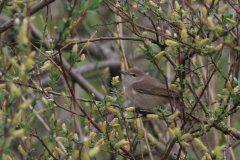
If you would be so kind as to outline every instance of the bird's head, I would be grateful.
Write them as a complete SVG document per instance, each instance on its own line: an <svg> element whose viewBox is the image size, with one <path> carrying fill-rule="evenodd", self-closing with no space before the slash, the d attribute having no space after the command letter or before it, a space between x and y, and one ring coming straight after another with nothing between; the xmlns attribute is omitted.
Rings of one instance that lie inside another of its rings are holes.
<svg viewBox="0 0 240 160"><path fill-rule="evenodd" d="M127 86L138 81L144 76L146 76L146 74L142 71L138 69L134 68L131 68L125 71L120 71L121 73L125 75L124 79L124 83L126 87Z"/></svg>

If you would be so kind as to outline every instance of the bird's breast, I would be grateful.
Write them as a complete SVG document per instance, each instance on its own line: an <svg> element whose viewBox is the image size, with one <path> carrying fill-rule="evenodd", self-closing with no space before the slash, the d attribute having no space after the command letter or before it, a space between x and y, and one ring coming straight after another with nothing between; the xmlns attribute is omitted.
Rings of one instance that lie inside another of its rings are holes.
<svg viewBox="0 0 240 160"><path fill-rule="evenodd" d="M169 106L169 102L168 97L164 97L155 95L146 94L137 92L137 91L132 88L130 88L126 90L126 94L129 100L135 105L139 108L143 110L144 110L155 113L153 112L155 112L154 108L158 106L163 108L167 108L170 109Z"/></svg>

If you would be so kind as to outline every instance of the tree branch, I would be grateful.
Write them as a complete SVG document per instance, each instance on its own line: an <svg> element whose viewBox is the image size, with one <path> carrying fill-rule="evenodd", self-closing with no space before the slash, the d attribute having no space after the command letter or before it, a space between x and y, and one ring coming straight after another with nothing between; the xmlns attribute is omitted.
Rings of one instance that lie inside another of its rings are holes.
<svg viewBox="0 0 240 160"><path fill-rule="evenodd" d="M30 9L30 15L32 15L48 5L55 1L56 0L44 0L38 3L32 7ZM14 19L12 19L6 22L0 26L0 33L2 33L10 28L14 26Z"/></svg>

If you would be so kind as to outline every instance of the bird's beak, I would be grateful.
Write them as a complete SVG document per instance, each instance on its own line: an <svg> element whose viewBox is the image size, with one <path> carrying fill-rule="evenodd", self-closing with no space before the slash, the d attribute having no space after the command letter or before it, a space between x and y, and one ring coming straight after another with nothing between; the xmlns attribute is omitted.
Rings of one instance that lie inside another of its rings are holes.
<svg viewBox="0 0 240 160"><path fill-rule="evenodd" d="M120 71L122 74L127 75L128 75L128 72L126 71Z"/></svg>

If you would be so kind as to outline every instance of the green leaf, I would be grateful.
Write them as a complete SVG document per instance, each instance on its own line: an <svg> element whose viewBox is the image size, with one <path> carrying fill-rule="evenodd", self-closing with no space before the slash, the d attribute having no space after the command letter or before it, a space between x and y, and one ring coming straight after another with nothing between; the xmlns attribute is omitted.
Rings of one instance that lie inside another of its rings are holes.
<svg viewBox="0 0 240 160"><path fill-rule="evenodd" d="M222 16L222 24L225 25L227 24L226 18L232 19L233 15L228 11L225 11L223 15Z"/></svg>
<svg viewBox="0 0 240 160"><path fill-rule="evenodd" d="M74 62L76 61L77 54L77 51L73 51L71 55L71 65L75 63Z"/></svg>
<svg viewBox="0 0 240 160"><path fill-rule="evenodd" d="M92 1L89 6L87 10L87 12L90 12L95 10L99 8L100 5L99 5L101 1L102 0L92 0ZM82 1L82 4L80 8L80 13L82 13L86 7L89 2L90 1Z"/></svg>
<svg viewBox="0 0 240 160"><path fill-rule="evenodd" d="M11 154L9 153L11 152L7 149L5 149L4 153L7 155Z"/></svg>
<svg viewBox="0 0 240 160"><path fill-rule="evenodd" d="M44 38L47 38L48 34L46 34L45 33Z"/></svg>
<svg viewBox="0 0 240 160"><path fill-rule="evenodd" d="M65 31L67 32L64 32L64 37L63 38L64 40L68 38L70 34L69 31Z"/></svg>
<svg viewBox="0 0 240 160"><path fill-rule="evenodd" d="M42 44L43 44L43 40L40 40L35 43Z"/></svg>

